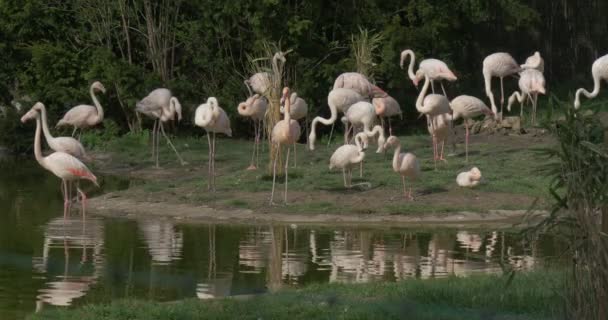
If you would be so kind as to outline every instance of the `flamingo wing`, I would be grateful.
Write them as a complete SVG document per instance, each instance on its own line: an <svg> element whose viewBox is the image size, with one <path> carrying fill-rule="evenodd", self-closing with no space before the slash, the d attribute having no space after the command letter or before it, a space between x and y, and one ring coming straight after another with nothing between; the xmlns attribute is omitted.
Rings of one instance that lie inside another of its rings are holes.
<svg viewBox="0 0 608 320"><path fill-rule="evenodd" d="M69 154L62 152L55 152L45 158L45 162L49 168L54 174L62 179L69 180L87 179L88 180L96 181L96 178L86 165L75 157Z"/></svg>
<svg viewBox="0 0 608 320"><path fill-rule="evenodd" d="M87 126L91 118L97 116L97 110L94 106L88 105L79 105L70 109L57 124L58 126L65 125L70 125L74 126L79 127Z"/></svg>

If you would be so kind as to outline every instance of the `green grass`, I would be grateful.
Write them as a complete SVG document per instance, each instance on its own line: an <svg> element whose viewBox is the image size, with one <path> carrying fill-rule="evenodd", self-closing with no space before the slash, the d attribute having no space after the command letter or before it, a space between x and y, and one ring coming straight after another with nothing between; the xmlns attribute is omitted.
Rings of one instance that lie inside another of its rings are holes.
<svg viewBox="0 0 608 320"><path fill-rule="evenodd" d="M375 153L375 145L371 144L366 155L363 178L359 179L357 169L353 174L353 182L370 182L372 191L382 190L383 199L370 199L374 206L333 204L329 198L311 199L305 202L293 201L289 207L289 211L298 212L357 211L407 214L424 212L483 211L491 209L528 209L533 201L507 201L493 203L491 208L487 204L480 206L474 202L462 203L424 201L426 196L441 195L451 196L455 199L477 197L483 199L490 193L501 193L545 200L549 198L548 190L549 180L540 170L549 160L542 157L535 149L548 146L548 138L536 143L531 136L512 137L514 142L504 145L495 143L492 137L470 144L470 163L465 163L463 145L458 145L456 154L447 157L448 163L438 163L438 170L434 169L429 135L400 137L404 151L416 153L423 169L421 179L414 184L414 190L422 201L411 203L403 201L400 197L402 188L400 177L391 169L392 150L385 155ZM149 195L157 195L161 199L169 184L179 190L181 200L197 204L220 200L221 205L242 208L260 208L265 199L269 197L272 184L272 177L268 168L267 147L260 157L260 169L255 171L243 170L250 164L252 143L246 140L218 137L216 161L217 179L217 193L212 195L206 192L207 154L207 138L203 137L175 138L173 142L188 164L186 173L160 179L152 179L132 188L135 193L142 191ZM324 141L318 141L315 152L308 151L304 144L298 145L298 167L289 169L289 190L312 193L321 191L328 195L352 197L365 194L367 188L344 189L341 170L328 170L329 157L340 144L339 137L329 148ZM112 163L108 166L130 166L136 169L151 168L154 164L144 135L127 135L110 142L100 152L112 153ZM455 175L473 166L479 167L484 177L484 183L472 190L456 187ZM161 168L180 168L176 158L171 149L161 139ZM234 192L260 193L256 201L238 198ZM277 201L282 200L283 177L277 177ZM452 145L446 145L446 154L450 153ZM378 201L385 203L378 205Z"/></svg>
<svg viewBox="0 0 608 320"><path fill-rule="evenodd" d="M391 319L442 319L457 320L496 319L550 319L559 313L562 303L558 292L562 290L565 274L559 271L545 270L531 273L517 273L511 282L507 276L489 275L479 275L466 278L454 277L442 279L421 280L415 279L394 283L352 284L325 284L313 285L300 290L290 289L242 300L230 298L200 301L188 300L171 303L136 301L120 301L102 305L88 305L72 310L56 310L34 315L31 319L70 320L88 319L92 320L187 319Z"/></svg>

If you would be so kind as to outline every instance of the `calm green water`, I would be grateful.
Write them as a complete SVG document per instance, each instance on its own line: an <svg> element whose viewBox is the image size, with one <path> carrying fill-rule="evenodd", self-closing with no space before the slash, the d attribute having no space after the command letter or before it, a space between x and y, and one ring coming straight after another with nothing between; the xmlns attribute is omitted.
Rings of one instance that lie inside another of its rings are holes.
<svg viewBox="0 0 608 320"><path fill-rule="evenodd" d="M230 295L260 293L286 286L296 286L316 282L347 282L398 281L412 277L423 278L500 272L500 261L520 269L536 268L565 250L554 237L545 236L530 243L524 242L518 234L493 230L443 230L382 229L278 226L180 225L170 220L125 220L91 217L83 224L76 211L64 222L59 181L29 161L13 160L0 163L0 319L20 319L40 309L75 306L127 297L164 301L196 297L202 299ZM108 189L128 188L129 182L105 177L101 187Z"/></svg>

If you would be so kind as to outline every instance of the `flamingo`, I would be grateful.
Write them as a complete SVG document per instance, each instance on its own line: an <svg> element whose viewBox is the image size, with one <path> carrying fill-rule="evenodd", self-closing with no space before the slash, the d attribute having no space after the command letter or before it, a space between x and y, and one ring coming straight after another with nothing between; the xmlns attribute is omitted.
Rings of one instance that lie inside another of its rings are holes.
<svg viewBox="0 0 608 320"><path fill-rule="evenodd" d="M370 103L366 101L359 101L347 109L343 121L350 123L352 127L362 127L364 132L367 137L373 137L377 134L379 135L378 140L378 148L376 152L380 153L384 151L383 147L386 139L385 137L383 128L378 125L374 126L376 115L374 106Z"/></svg>
<svg viewBox="0 0 608 320"><path fill-rule="evenodd" d="M335 150L330 159L329 170L336 168L342 169L345 188L352 188L352 171L354 166L362 163L365 157L364 147L362 146L363 141L366 137L365 133L361 132L355 136L355 145L347 144L341 146Z"/></svg>
<svg viewBox="0 0 608 320"><path fill-rule="evenodd" d="M237 108L238 112L241 116L250 117L254 123L254 145L252 155L251 163L247 170L256 170L259 162L259 145L261 136L264 132L263 127L264 119L268 105L268 100L258 94L249 97L245 102L241 102Z"/></svg>
<svg viewBox="0 0 608 320"><path fill-rule="evenodd" d="M398 116L402 119L402 111L398 102L392 96L386 95L387 96L374 98L372 100L373 107L374 105L376 115L381 119L382 126L384 129L384 119L387 119L389 128L389 135L392 135L392 129L390 119L391 117Z"/></svg>
<svg viewBox="0 0 608 320"><path fill-rule="evenodd" d="M393 170L401 175L403 187L404 196L410 200L414 199L412 195L412 188L409 189L409 193L406 192L406 178L411 180L415 180L419 177L421 172L419 163L416 156L411 153L401 153L401 144L399 140L396 136L390 136L386 142L384 148L394 147L395 149L392 164Z"/></svg>
<svg viewBox="0 0 608 320"><path fill-rule="evenodd" d="M458 79L449 68L445 62L437 59L426 59L421 61L419 65L419 70L423 72L419 75L414 74L415 56L414 51L408 49L401 52L400 59L400 67L403 69L405 61L409 55L411 58L408 68L408 76L415 86L418 86L419 81L425 76L427 76L431 79L432 92L435 93L434 86L434 81L440 81L444 96L447 96L441 80L454 81Z"/></svg>
<svg viewBox="0 0 608 320"><path fill-rule="evenodd" d="M435 126L433 127L430 120L427 121L427 128L430 135L435 138L436 144L436 149L434 149L434 160L448 161L444 157L444 147L445 143L452 132L452 120L450 115L446 113L436 116L435 121ZM438 144L441 144L441 152L439 152L439 148Z"/></svg>
<svg viewBox="0 0 608 320"><path fill-rule="evenodd" d="M451 111L449 100L445 96L437 94L432 94L426 95L430 81L429 77L425 75L425 82L423 87L418 96L416 103L416 108L419 112L428 116L427 118L432 128L430 129L434 132L437 125L436 116L447 113L451 113ZM437 154L437 137L433 135L432 140L434 155L435 166L436 166Z"/></svg>
<svg viewBox="0 0 608 320"><path fill-rule="evenodd" d="M328 96L328 104L331 114L330 118L326 119L319 116L315 117L312 122L308 141L310 150L315 150L316 130L316 126L318 122L322 123L324 125L333 125L337 119L338 112L345 112L352 105L357 102L362 101L365 99L362 95L351 89L338 88L331 90ZM345 131L345 143L346 141L346 129Z"/></svg>
<svg viewBox="0 0 608 320"><path fill-rule="evenodd" d="M454 121L461 117L464 119L465 133L465 147L466 161L468 162L469 127L467 123L467 120L478 116L484 114L488 116L494 116L494 113L488 108L484 102L477 98L472 96L466 95L462 95L455 98L450 102L450 106L453 111L452 121Z"/></svg>
<svg viewBox="0 0 608 320"><path fill-rule="evenodd" d="M531 100L533 108L532 115L532 123L536 124L536 111L538 94L545 94L545 79L543 73L536 69L528 68L530 69L524 69L520 74L520 78L518 83L521 93L516 91L509 97L507 108L509 112L516 98L520 105L520 117L523 117L523 104L528 97Z"/></svg>
<svg viewBox="0 0 608 320"><path fill-rule="evenodd" d="M521 69L535 69L541 72L541 73L544 72L544 61L539 52L537 50L534 54L526 59L525 64L521 65Z"/></svg>
<svg viewBox="0 0 608 320"><path fill-rule="evenodd" d="M283 99L285 99L285 106L284 119L276 123L271 133L271 142L276 145L276 153L273 165L273 182L272 191L270 199L270 204L273 204L273 200L276 180L276 167L281 145L285 145L288 146L287 150L287 154L285 162L285 181L284 202L287 203L288 177L289 146L295 144L300 134L300 126L297 121L293 120L290 115L291 102L288 98L289 94L289 87L283 87Z"/></svg>
<svg viewBox="0 0 608 320"><path fill-rule="evenodd" d="M205 104L202 104L197 107L195 114L195 125L204 128L207 132L209 148L209 169L208 190L215 191L215 150L216 133L222 133L230 137L233 135L230 126L230 122L228 117L224 110L218 105L218 100L214 97L210 97ZM213 136L211 139L211 132Z"/></svg>
<svg viewBox="0 0 608 320"><path fill-rule="evenodd" d="M152 133L152 153L156 160L156 167L159 168L159 154L158 150L159 146L159 138L158 136L161 132L177 156L182 166L186 164L185 163L179 154L169 138L166 134L164 128L163 123L174 119L176 113L179 121L181 121L182 115L181 105L178 99L174 97L169 89L163 88L159 88L154 90L136 104L136 111L154 119L154 125Z"/></svg>
<svg viewBox="0 0 608 320"><path fill-rule="evenodd" d="M290 101L291 105L290 115L292 119L298 121L304 118L307 118L308 110L308 106L305 100L298 96L297 92L292 92L290 97ZM294 144L294 167L296 167L297 151L297 144ZM285 99L281 98L280 105L281 105L280 109L280 113L283 114L284 112L284 100ZM305 124L307 128L307 120Z"/></svg>
<svg viewBox="0 0 608 320"><path fill-rule="evenodd" d="M580 88L576 91L574 105L575 109L580 109L580 95L583 94L588 98L595 98L599 94L600 88L600 84L601 80L608 80L608 54L597 59L592 65L592 70L591 70L594 83L594 87L592 92L589 92L583 88Z"/></svg>
<svg viewBox="0 0 608 320"><path fill-rule="evenodd" d="M348 89L354 90L362 96L366 98L372 98L374 95L374 87L368 79L362 74L355 72L347 72L339 75L336 79L334 83L333 89L343 88Z"/></svg>
<svg viewBox="0 0 608 320"><path fill-rule="evenodd" d="M271 87L271 74L267 72L259 72L254 74L248 79L244 80L244 84L245 84L249 92L250 96L256 93L262 95L266 95ZM282 61L283 65L286 61L285 57L286 53L282 52L278 52L273 55L272 61L272 66L276 71L278 65L278 61Z"/></svg>
<svg viewBox="0 0 608 320"><path fill-rule="evenodd" d="M64 219L67 218L67 214L70 203L67 186L68 182L83 180L88 180L98 186L97 179L93 173L88 169L86 165L76 158L68 153L57 151L45 157L42 156L41 145L41 115L35 110L31 110L21 118L21 122L24 123L32 118L36 118L36 127L34 145L34 152L37 162L45 169L49 171L62 180L62 192L64 196ZM77 192L81 195L83 220L85 217L85 210L87 197L85 193L77 186Z"/></svg>
<svg viewBox="0 0 608 320"><path fill-rule="evenodd" d="M94 92L100 90L103 94L107 91L101 82L95 81L90 87L90 94L94 104L94 106L88 105L79 105L70 109L57 124L56 127L69 126L73 126L74 128L72 135L73 137L78 129L83 129L92 127L102 122L104 118L104 111Z"/></svg>
<svg viewBox="0 0 608 320"><path fill-rule="evenodd" d="M501 86L501 117L502 119L502 114L504 102L504 95L503 78L517 73L521 71L521 67L509 53L499 52L488 55L483 61L483 70L482 70L484 78L486 94L490 100L492 111L497 116L497 108L491 86L491 77L499 77Z"/></svg>
<svg viewBox="0 0 608 320"><path fill-rule="evenodd" d="M476 186L480 183L482 176L480 171L477 167L473 167L471 170L464 172L459 173L457 176L456 180L457 184L461 187L469 187L471 188Z"/></svg>

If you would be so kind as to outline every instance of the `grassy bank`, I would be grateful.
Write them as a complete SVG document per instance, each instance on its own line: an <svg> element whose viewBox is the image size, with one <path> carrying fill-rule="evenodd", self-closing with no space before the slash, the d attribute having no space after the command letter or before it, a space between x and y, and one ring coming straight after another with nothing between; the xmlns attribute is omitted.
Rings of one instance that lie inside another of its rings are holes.
<svg viewBox="0 0 608 320"><path fill-rule="evenodd" d="M185 300L174 303L164 303L137 301L120 301L103 305L90 305L71 310L54 310L33 316L31 320L42 319L60 320L83 319L97 320L108 319L116 320L125 319L135 320L144 319L338 319L448 319L452 320L499 319L550 319L560 311L561 298L556 294L562 290L564 276L563 272L554 271L518 273L509 283L509 277L493 275L482 275L465 278L454 277L442 279L420 280L408 280L397 283L313 285L299 290L285 290L248 299Z"/></svg>
<svg viewBox="0 0 608 320"><path fill-rule="evenodd" d="M548 136L531 134L518 136L496 134L474 136L470 148L470 161L466 163L464 157L464 145L461 137L454 154L450 145L446 145L447 163L440 162L434 170L429 135L401 137L402 144L406 151L415 153L421 161L422 177L414 185L416 202L405 201L402 196L401 180L391 167L392 153L376 154L373 144L368 148L362 179L355 171L353 182L369 184L351 189L344 189L341 170L328 171L329 157L339 145L337 138L329 148L323 140L319 142L314 152L308 151L303 143L298 145L297 167L289 170L289 212L312 213L383 213L387 214L440 213L463 211L482 212L493 209L528 209L536 198L547 199L549 181L540 170L548 162L534 150L551 144ZM96 150L96 170L111 174L129 174L138 180L131 188L119 195L144 201L204 204L225 208L246 208L264 212L285 211L284 207L268 207L268 200L273 179L267 168L267 152L261 154L260 169L253 171L244 170L250 164L252 145L250 141L224 138L218 140L216 163L218 193L206 192L207 176L207 137L175 139L174 143L188 164L181 168L169 146L161 145L161 169L154 168L146 136L131 136L127 135ZM455 175L474 166L480 167L485 181L474 190L456 187ZM277 201L282 200L283 180L278 177Z"/></svg>

